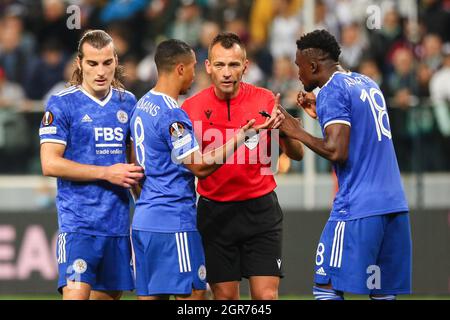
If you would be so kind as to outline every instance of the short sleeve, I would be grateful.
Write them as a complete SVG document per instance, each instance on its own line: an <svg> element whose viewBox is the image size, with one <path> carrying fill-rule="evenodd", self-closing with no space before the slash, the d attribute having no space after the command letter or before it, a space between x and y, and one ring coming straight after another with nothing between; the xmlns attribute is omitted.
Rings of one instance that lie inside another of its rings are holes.
<svg viewBox="0 0 450 320"><path fill-rule="evenodd" d="M351 126L351 108L346 89L336 86L327 86L321 90L318 96L317 103L317 112L320 123L324 131L328 125L339 123Z"/></svg>
<svg viewBox="0 0 450 320"><path fill-rule="evenodd" d="M57 96L52 96L49 100L46 107L44 115L41 122L39 131L40 141L41 144L46 142L57 143L66 145L69 134L70 124L65 109L65 105L61 98Z"/></svg>
<svg viewBox="0 0 450 320"><path fill-rule="evenodd" d="M163 137L171 150L173 159L180 161L199 149L199 146L193 133L193 126L188 116L185 111L179 108L175 108L166 111L159 124Z"/></svg>

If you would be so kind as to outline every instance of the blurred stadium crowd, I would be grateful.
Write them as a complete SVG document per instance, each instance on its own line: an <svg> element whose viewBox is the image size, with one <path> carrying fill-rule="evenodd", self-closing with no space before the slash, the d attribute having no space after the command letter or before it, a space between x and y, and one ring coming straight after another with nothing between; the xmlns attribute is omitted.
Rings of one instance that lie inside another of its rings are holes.
<svg viewBox="0 0 450 320"><path fill-rule="evenodd" d="M194 48L199 62L196 80L190 93L195 93L209 85L209 79L203 68L209 42L221 29L239 34L246 44L251 64L244 80L282 94L282 105L293 113L301 115L295 108L296 97L300 87L294 62L296 47L295 42L305 30L304 0L66 0L0 0L0 174L40 174L38 128L45 102L50 95L64 88L72 73L72 64L78 40L86 29L104 28L114 39L120 63L126 68L125 87L139 98L155 84L157 75L153 60L154 47L164 38L177 38L186 41ZM434 171L450 171L450 40L450 0L316 0L313 20L314 28L326 28L338 38L342 47L341 62L347 68L368 75L378 83L388 100L390 123L400 167L403 172ZM368 10L371 4L381 9L381 28L367 28ZM68 18L79 18L81 29L68 29ZM302 165L294 165L284 171L297 172L302 170Z"/></svg>

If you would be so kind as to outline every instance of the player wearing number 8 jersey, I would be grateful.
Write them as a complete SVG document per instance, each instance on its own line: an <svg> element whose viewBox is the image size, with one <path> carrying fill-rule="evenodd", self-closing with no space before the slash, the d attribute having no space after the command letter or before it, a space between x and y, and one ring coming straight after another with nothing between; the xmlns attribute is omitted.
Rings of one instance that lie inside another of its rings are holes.
<svg viewBox="0 0 450 320"><path fill-rule="evenodd" d="M411 289L411 242L408 210L392 140L385 100L376 83L369 78L360 74L345 71L339 66L338 59L341 50L334 37L323 29L304 35L297 43L296 63L299 68L299 78L308 92L320 87L316 103L305 100L303 94L299 94L299 103L309 115L319 120L324 139L314 137L302 129L298 122L285 112L286 119L280 129L288 136L299 140L315 152L333 162L339 185L329 220L324 229L317 249L316 260L314 294L317 300L334 299L343 299L343 291L359 294L368 294L374 299L394 299L396 294L408 294Z"/></svg>
<svg viewBox="0 0 450 320"><path fill-rule="evenodd" d="M200 154L198 144L193 133L193 126L186 113L178 106L177 99L180 94L185 94L193 82L196 61L194 52L185 42L172 39L160 43L156 49L155 60L158 71L158 83L137 104L131 120L132 136L134 141L137 161L144 168L145 178L136 207L132 225L132 241L135 254L136 289L138 298L142 300L165 299L174 294L177 299L203 299L206 287L206 273L202 243L196 225L196 199L194 177L204 178L214 172L244 142L245 135L249 129L258 130L262 128L275 127L281 122L279 113L262 125L253 127L254 119L243 125L233 138L222 146L208 153Z"/></svg>

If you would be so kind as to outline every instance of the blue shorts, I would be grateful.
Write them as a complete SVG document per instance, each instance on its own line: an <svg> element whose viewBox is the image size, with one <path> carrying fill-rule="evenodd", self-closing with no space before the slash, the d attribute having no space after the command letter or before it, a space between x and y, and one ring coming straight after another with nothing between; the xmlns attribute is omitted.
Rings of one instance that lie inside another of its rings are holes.
<svg viewBox="0 0 450 320"><path fill-rule="evenodd" d="M412 262L412 250L409 217L408 213L396 213L369 217L347 221L328 221L324 229L316 252L315 283L320 284L327 284L331 282L333 289L340 291L358 294L411 294Z"/></svg>
<svg viewBox="0 0 450 320"><path fill-rule="evenodd" d="M141 296L172 295L190 295L193 288L199 290L206 290L206 278L205 259L200 234L196 232L162 233L132 230L132 241L135 259L136 295Z"/></svg>
<svg viewBox="0 0 450 320"><path fill-rule="evenodd" d="M78 233L59 233L56 248L59 274L58 285L58 290L62 293L62 288L67 285L67 280L83 282L90 284L93 290L106 291L113 291L134 290L134 285L131 261L131 245L129 236L119 237L96 236Z"/></svg>

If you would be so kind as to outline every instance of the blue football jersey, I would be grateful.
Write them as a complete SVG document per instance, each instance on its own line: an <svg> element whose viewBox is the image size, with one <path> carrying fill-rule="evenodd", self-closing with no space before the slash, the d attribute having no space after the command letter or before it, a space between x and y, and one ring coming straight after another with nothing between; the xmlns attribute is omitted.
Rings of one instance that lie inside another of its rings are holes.
<svg viewBox="0 0 450 320"><path fill-rule="evenodd" d="M129 122L136 100L133 94L126 91L111 90L105 99L99 100L89 94L79 86L73 86L51 97L48 102L39 132L41 144L46 142L62 144L66 146L64 154L64 158L83 164L102 166L108 166L118 163L126 163L126 145L130 135ZM76 232L95 235L110 236L123 236L129 234L130 219L128 191L124 188L105 181L78 182L57 178L57 195L56 199L60 232Z"/></svg>
<svg viewBox="0 0 450 320"><path fill-rule="evenodd" d="M196 200L194 175L179 161L200 148L193 133L192 123L184 110L180 109L176 101L167 95L151 90L137 102L131 121L131 127L137 160L144 169L145 177L140 197L137 201L132 225L133 229L145 231L160 232L180 232L196 230Z"/></svg>
<svg viewBox="0 0 450 320"><path fill-rule="evenodd" d="M337 163L333 164L338 179L339 189L333 204L330 220L348 220L375 215L408 211L408 207L403 188L399 169L393 145L385 99L377 84L369 78L361 74L336 72L321 89L317 97L317 114L323 133L328 125L339 123L351 126L348 158L346 162L342 164Z"/></svg>

